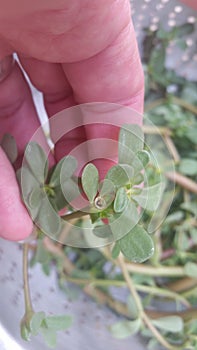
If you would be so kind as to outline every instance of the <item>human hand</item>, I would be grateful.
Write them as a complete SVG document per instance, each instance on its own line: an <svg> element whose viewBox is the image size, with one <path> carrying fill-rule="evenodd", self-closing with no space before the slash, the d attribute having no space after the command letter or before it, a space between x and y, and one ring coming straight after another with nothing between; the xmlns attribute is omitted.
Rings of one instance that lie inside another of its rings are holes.
<svg viewBox="0 0 197 350"><path fill-rule="evenodd" d="M195 9L196 11L197 9L197 4L196 0L179 0L182 2L186 4L186 5L191 7Z"/></svg>
<svg viewBox="0 0 197 350"><path fill-rule="evenodd" d="M0 18L0 60L16 51L22 65L34 86L43 92L45 106L49 117L62 110L76 104L99 101L112 102L129 106L140 112L143 112L143 75L136 42L135 35L131 20L129 0L91 0L71 2L67 0L48 1L36 0L30 4L23 0L0 0L1 9ZM0 140L4 133L8 132L15 137L21 155L25 146L39 126L38 120L29 87L19 66L16 62L8 75L0 84ZM31 232L33 227L32 222L20 199L19 191L13 169L1 148L0 151L0 235L5 238L13 240L19 240L28 236ZM90 129L81 128L73 131L56 145L56 156L58 159L84 140L104 135L102 127L98 128L91 127ZM104 134L109 138L116 139L116 130L110 127L105 127ZM98 164L99 170L104 172L111 164L105 162ZM139 120L139 125L143 121Z"/></svg>

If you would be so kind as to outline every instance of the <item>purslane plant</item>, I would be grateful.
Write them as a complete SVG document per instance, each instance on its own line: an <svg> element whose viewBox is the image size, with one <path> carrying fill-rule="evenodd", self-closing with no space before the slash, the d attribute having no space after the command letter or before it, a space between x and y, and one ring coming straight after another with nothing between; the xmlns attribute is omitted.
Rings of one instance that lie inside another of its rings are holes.
<svg viewBox="0 0 197 350"><path fill-rule="evenodd" d="M37 143L30 141L25 150L22 166L17 172L17 176L21 189L22 198L33 220L37 233L47 235L58 241L65 221L67 222L73 215L80 220L88 215L93 235L107 243L113 243L112 258L117 258L121 252L128 260L135 262L142 262L150 258L155 250L152 238L140 222L140 217L144 208L149 211L154 211L158 206L162 195L163 187L161 181L149 187L146 170L150 162L150 153L144 149L144 135L142 129L136 125L123 125L120 130L118 144L118 163L110 168L103 181L99 180L99 174L95 165L90 163L85 166L80 179L74 174L77 168L77 160L69 155L60 160L53 168L49 169L47 157L45 153ZM31 304L27 273L27 244L24 244L24 255L23 268L26 311L21 323L21 334L24 340L29 340L31 335L42 334L49 346L56 346L56 331L67 328L71 323L70 316L52 316L48 317L42 312L35 313ZM0 144L13 164L17 157L17 148L13 137L6 134ZM80 196L84 197L87 206L77 211L72 207L71 202ZM61 217L59 212L66 207L68 213Z"/></svg>

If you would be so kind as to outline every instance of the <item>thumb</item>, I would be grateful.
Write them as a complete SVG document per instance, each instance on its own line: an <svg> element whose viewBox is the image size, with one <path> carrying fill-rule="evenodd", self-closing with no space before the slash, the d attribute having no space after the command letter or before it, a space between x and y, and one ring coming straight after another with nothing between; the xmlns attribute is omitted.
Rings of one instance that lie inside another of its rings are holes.
<svg viewBox="0 0 197 350"><path fill-rule="evenodd" d="M8 159L0 146L0 237L6 239L15 241L24 239L32 233L33 227L32 221L27 211L21 201L20 194L17 182L14 171Z"/></svg>

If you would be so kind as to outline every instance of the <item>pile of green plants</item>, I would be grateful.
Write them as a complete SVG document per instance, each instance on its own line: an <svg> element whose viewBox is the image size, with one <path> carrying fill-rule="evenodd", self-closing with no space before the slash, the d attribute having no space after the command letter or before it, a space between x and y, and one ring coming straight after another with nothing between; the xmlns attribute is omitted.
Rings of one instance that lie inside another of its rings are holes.
<svg viewBox="0 0 197 350"><path fill-rule="evenodd" d="M160 29L155 32L145 31L143 61L146 80L145 120L151 121L157 128L145 122L143 130L135 125L122 125L119 136L119 154L118 163L109 170L104 180L100 181L97 168L91 163L84 168L79 183L75 176L76 160L68 155L51 170L48 169L46 156L40 147L34 143L28 144L25 154L25 164L18 174L19 179L23 178L22 185L23 200L35 222L36 239L23 245L23 269L26 311L21 323L21 336L28 341L32 335L42 334L49 347L56 347L56 332L71 326L72 318L68 315L46 316L44 312L34 311L31 301L28 279L28 253L31 258L30 265L41 264L44 274L50 275L51 267L55 265L57 269L57 282L62 290L66 290L67 285L76 284L89 296L101 304L106 305L121 317L119 322L110 326L109 331L117 338L126 338L138 333L145 337L149 349L158 348L158 344L167 349L197 349L197 218L197 82L190 82L165 67L166 50L171 40L176 40L179 45L184 45L184 35L193 31L193 25L187 24L167 32ZM70 222L80 228L88 221L96 238L103 239L110 243L96 248L74 248L57 241L61 230L62 220ZM158 164L154 157L156 153L152 150L149 141L159 134L174 165L174 171L169 170L166 164L162 169L162 159ZM62 183L65 190L72 189L69 199L74 200L79 190L87 198L89 204L85 211L74 211L65 198ZM13 139L7 135L1 144L14 162L17 155ZM128 297L124 303L115 299L111 292L111 286L128 289ZM59 210L66 207L70 210L60 219ZM150 222L154 222L155 233L149 231ZM49 238L55 230L56 240ZM166 305L170 305L170 311L166 311ZM152 221L155 210L157 215ZM105 269L106 262L110 268Z"/></svg>

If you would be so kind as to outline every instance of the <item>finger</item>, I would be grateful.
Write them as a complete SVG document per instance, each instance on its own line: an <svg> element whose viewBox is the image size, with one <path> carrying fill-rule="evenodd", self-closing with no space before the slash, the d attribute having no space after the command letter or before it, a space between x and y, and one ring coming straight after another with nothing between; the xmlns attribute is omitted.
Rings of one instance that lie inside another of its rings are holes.
<svg viewBox="0 0 197 350"><path fill-rule="evenodd" d="M4 152L0 149L0 196L1 200L0 205L0 237L10 240L21 240L25 238L30 235L33 229L32 221L27 212L21 201L19 190L16 179L14 171Z"/></svg>
<svg viewBox="0 0 197 350"><path fill-rule="evenodd" d="M114 42L99 54L84 61L75 63L64 64L63 67L67 77L72 87L75 100L79 103L99 101L112 102L131 107L141 113L143 110L144 84L143 73L138 51L134 30L131 21L127 18L127 24L118 36ZM87 127L86 130L88 139L103 137L103 126L94 125L96 126ZM117 139L117 131L113 128L109 126L105 126L105 136L109 139ZM99 161L99 169L103 174L112 163ZM142 124L142 117L139 116L129 121L132 123Z"/></svg>
<svg viewBox="0 0 197 350"><path fill-rule="evenodd" d="M24 149L36 131L40 126L35 107L33 101L30 89L18 64L16 62L12 71L7 78L0 83L0 140L5 133L10 133L15 137L19 151L19 155L23 154ZM41 135L42 139L40 141L43 147L48 151L48 147L44 135Z"/></svg>
<svg viewBox="0 0 197 350"><path fill-rule="evenodd" d="M22 73L17 63L15 65L10 73L0 84L0 139L6 133L12 134L16 139L20 155L22 155L26 145L40 125L37 116L30 90ZM16 240L21 239L29 235L32 229L32 224L27 212L23 206L20 199L19 190L13 170L2 150L1 149L0 162L0 196L1 200L0 205L0 233L4 238ZM43 134L39 134L41 137L39 141L44 148L48 150L47 144Z"/></svg>
<svg viewBox="0 0 197 350"><path fill-rule="evenodd" d="M72 89L68 81L60 64L43 62L36 59L20 56L20 60L32 83L35 87L43 93L45 107L49 117L52 117L59 112L75 105L75 102ZM55 155L57 160L61 159L64 155L69 153L75 147L86 139L84 128L81 127L71 131L56 142L55 149ZM52 141L56 141L56 137L54 129L52 127L51 132ZM66 116L65 118L65 123L67 123Z"/></svg>

